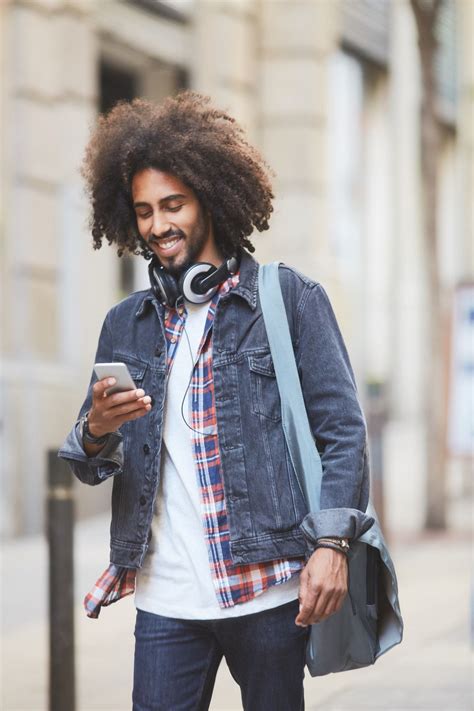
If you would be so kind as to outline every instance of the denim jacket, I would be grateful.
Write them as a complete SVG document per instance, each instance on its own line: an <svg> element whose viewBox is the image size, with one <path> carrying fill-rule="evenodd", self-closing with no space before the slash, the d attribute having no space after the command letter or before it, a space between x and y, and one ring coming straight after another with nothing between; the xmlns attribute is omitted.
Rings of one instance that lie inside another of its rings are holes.
<svg viewBox="0 0 474 711"><path fill-rule="evenodd" d="M371 526L374 520L364 513L368 502L369 480L366 428L348 355L327 295L320 285L286 266L280 267L280 280L308 417L323 464L321 511L309 513L288 454L281 423L280 399L258 296L258 264L246 251L242 254L239 284L218 301L213 327L213 371L218 435L230 532L232 561L243 564L309 555L318 537L331 535L356 538ZM102 327L95 362L125 362L136 384L152 397L153 407L147 415L122 425L96 457L88 458L83 449L77 422L91 408L92 388L97 379L94 374L76 423L58 453L67 460L80 481L93 486L113 475L111 538L111 563L131 568L141 567L148 548L155 500L159 486L163 420L167 373L163 307L148 289L131 295L109 310Z"/></svg>

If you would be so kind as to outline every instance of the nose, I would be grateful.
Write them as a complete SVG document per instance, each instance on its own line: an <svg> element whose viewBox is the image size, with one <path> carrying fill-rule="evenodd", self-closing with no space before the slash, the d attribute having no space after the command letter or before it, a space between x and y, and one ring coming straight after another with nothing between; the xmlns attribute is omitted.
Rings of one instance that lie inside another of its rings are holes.
<svg viewBox="0 0 474 711"><path fill-rule="evenodd" d="M151 224L152 235L153 235L159 238L166 234L170 230L171 226L170 221L158 213L157 211L153 216L152 226Z"/></svg>

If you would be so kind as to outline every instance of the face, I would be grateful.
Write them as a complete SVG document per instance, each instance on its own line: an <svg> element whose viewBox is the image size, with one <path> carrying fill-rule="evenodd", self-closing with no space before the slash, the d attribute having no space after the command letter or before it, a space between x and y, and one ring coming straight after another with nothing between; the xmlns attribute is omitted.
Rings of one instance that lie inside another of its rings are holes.
<svg viewBox="0 0 474 711"><path fill-rule="evenodd" d="M139 233L165 268L176 276L193 263L201 261L219 265L222 258L216 246L210 216L204 212L194 192L173 175L150 168L141 171L135 174L132 181L132 197Z"/></svg>

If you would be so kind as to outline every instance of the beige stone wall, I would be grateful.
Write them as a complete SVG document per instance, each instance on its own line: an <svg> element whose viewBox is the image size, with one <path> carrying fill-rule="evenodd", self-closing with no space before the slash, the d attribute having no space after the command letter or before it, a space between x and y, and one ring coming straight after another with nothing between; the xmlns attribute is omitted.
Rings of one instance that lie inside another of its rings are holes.
<svg viewBox="0 0 474 711"><path fill-rule="evenodd" d="M275 208L270 232L254 235L259 260L282 259L321 281L328 290L356 367L363 400L366 377L389 378L392 414L385 435L386 494L389 526L416 531L422 524L424 505L424 465L421 384L424 291L420 233L417 125L419 97L415 33L408 0L391 2L391 56L385 74L370 94L363 115L374 141L362 150L365 163L360 188L363 252L352 283L346 280L330 236L332 223L330 175L331 155L329 100L332 61L341 44L341 0L195 0L187 24L147 13L134 4L110 0L19 0L0 4L1 69L2 73L0 127L2 131L1 263L2 288L0 305L2 401L1 519L6 535L39 530L43 524L46 449L58 447L73 421L86 389L102 318L118 297L118 262L113 249L92 250L87 225L87 208L78 171L90 126L95 120L98 94L97 69L100 56L138 74L141 93L158 101L175 87L177 69L187 69L192 88L205 92L236 116L275 171ZM457 124L445 144L446 195L455 195L456 204L443 219L448 233L455 212L458 229L450 278L472 276L474 162L472 37L473 33L473 2L458 0L459 48L459 98ZM108 484L99 491L77 486L81 514L108 506ZM378 195L386 201L389 193L390 228L379 241ZM390 165L387 186L377 185L374 167L381 156ZM137 286L147 284L142 265L137 263Z"/></svg>
<svg viewBox="0 0 474 711"><path fill-rule="evenodd" d="M70 401L71 383L84 376L80 370L81 356L65 342L70 319L76 318L78 333L87 315L81 308L68 315L63 308L68 299L81 301L80 292L70 293L69 277L81 266L81 248L79 240L70 250L72 238L86 240L83 208L71 210L67 196L78 191L77 169L95 108L95 41L85 3L57 2L11 2L5 10L5 37L7 60L4 76L5 106L4 118L5 160L4 261L5 274L4 291L7 308L5 313L2 350L2 372L6 411L5 432L8 465L3 473L4 487L8 504L3 525L8 533L37 531L43 520L46 448L57 447L65 427L65 404ZM104 293L98 289L94 299L100 309L105 307ZM77 338L75 345L88 343ZM98 276L92 268L91 278ZM85 305L93 299L86 296Z"/></svg>
<svg viewBox="0 0 474 711"><path fill-rule="evenodd" d="M2 65L4 69L2 122L5 157L3 168L2 295L2 380L4 417L2 471L2 525L5 535L38 531L43 527L47 448L57 449L73 423L87 387L101 324L108 309L118 300L118 261L112 249L93 251L87 223L88 208L79 174L84 148L97 111L99 57L104 55L139 72L142 93L158 100L166 84L166 66L186 64L189 44L184 26L151 16L114 0L97 3L90 0L27 0L2 4L2 33L5 39ZM110 493L108 483L99 489L76 485L79 516L107 508Z"/></svg>
<svg viewBox="0 0 474 711"><path fill-rule="evenodd" d="M211 95L216 104L227 110L240 121L247 131L251 140L257 140L258 112L257 102L258 80L258 3L252 0L196 0L194 19L194 36L192 58L190 66L192 88L203 93Z"/></svg>
<svg viewBox="0 0 474 711"><path fill-rule="evenodd" d="M427 293L424 247L421 230L421 193L419 159L419 136L420 78L415 26L410 6L407 0L392 3L391 65L390 69L391 103L393 192L392 196L394 233L392 258L391 299L387 316L391 318L390 409L391 416L385 431L385 495L388 527L395 532L401 524L406 532L415 532L422 528L425 516L426 480L426 463L423 377L430 354L427 350L425 334ZM443 127L439 166L438 205L437 209L441 280L448 298L458 281L472 278L474 266L472 259L473 212L472 208L473 182L473 56L472 52L473 4L462 0L456 4L458 29L458 117L454 127ZM463 464L447 458L447 496L455 489ZM448 499L448 520L456 519L450 513L450 504Z"/></svg>
<svg viewBox="0 0 474 711"><path fill-rule="evenodd" d="M421 194L419 180L418 122L420 97L416 29L409 2L401 0L392 6L391 60L390 64L391 90L391 129L393 184L392 206L393 240L390 311L391 315L390 416L385 435L385 492L387 525L394 531L401 521L407 530L417 530L422 526L424 513L425 471L422 389L424 302L424 273L420 205Z"/></svg>
<svg viewBox="0 0 474 711"><path fill-rule="evenodd" d="M457 30L459 35L458 54L458 104L457 127L458 134L457 149L457 156L459 168L458 187L459 202L458 207L458 213L460 217L460 242L462 246L459 252L458 269L460 277L473 280L474 276L474 211L472 207L474 192L474 52L473 48L474 26L474 3L469 0L458 0L457 4L458 12L458 19Z"/></svg>
<svg viewBox="0 0 474 711"><path fill-rule="evenodd" d="M278 258L298 268L321 281L331 290L334 275L328 241L327 189L328 177L327 132L327 98L328 63L338 44L339 2L324 1L315 3L310 0L293 2L285 1L260 0L260 84L259 99L261 144L264 155L277 174L275 182L276 198L271 234L262 238L258 253L262 260Z"/></svg>

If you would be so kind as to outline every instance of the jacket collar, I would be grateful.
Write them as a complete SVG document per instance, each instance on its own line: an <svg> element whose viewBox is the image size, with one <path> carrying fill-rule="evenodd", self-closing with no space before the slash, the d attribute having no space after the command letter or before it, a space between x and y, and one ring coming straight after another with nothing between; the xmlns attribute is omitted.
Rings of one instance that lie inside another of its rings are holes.
<svg viewBox="0 0 474 711"><path fill-rule="evenodd" d="M258 270L259 264L247 251L242 250L241 254L239 284L231 291L231 295L237 295L243 298L248 304L252 310L255 310L257 303L258 279Z"/></svg>
<svg viewBox="0 0 474 711"><path fill-rule="evenodd" d="M135 313L135 317L139 318L144 315L147 310L150 303L153 303L155 307L160 310L163 308L161 304L157 299L150 288L145 294L140 303L136 312Z"/></svg>
<svg viewBox="0 0 474 711"><path fill-rule="evenodd" d="M246 251L242 249L241 256L239 278L239 283L231 292L232 296L239 296L245 300L253 311L255 310L257 303L258 277L258 262ZM155 307L161 309L163 308L155 296L150 288L144 295L135 314L138 319L145 313L150 303L154 303Z"/></svg>

